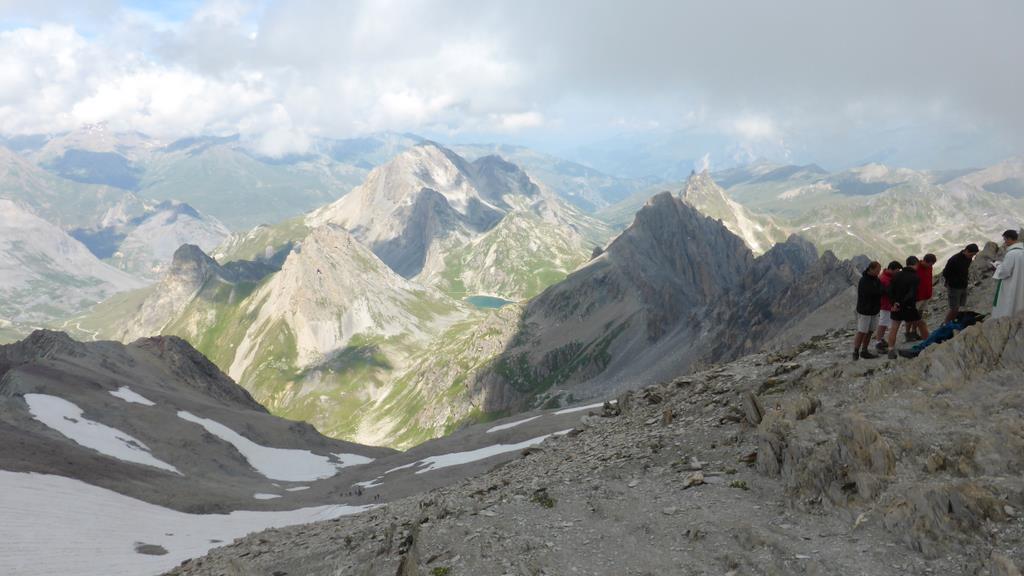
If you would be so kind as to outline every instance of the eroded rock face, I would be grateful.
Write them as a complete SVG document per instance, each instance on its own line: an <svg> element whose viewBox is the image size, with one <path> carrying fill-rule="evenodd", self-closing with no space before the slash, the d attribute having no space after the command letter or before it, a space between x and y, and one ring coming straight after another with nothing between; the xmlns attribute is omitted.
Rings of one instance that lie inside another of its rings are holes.
<svg viewBox="0 0 1024 576"><path fill-rule="evenodd" d="M516 337L491 371L476 382L485 406L496 411L528 404L536 393L560 386L581 394L635 387L757 351L771 338L850 287L860 275L856 265L827 253L819 258L813 244L795 235L758 258L720 222L701 214L693 206L667 192L653 196L637 214L633 225L590 262L528 303Z"/></svg>

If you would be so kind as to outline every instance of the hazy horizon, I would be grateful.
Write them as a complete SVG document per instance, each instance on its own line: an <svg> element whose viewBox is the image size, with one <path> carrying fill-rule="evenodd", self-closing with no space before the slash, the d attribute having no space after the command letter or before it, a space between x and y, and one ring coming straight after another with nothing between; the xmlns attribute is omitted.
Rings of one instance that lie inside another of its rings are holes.
<svg viewBox="0 0 1024 576"><path fill-rule="evenodd" d="M274 157L306 152L315 137L347 138L387 131L414 133L449 144L498 143L523 145L594 165L609 155L647 154L720 168L760 159L801 164L814 162L833 170L875 161L918 169L965 168L995 163L1024 151L1024 114L1019 105L1024 79L1012 73L1024 42L1014 28L1024 14L1019 2L997 1L939 7L927 2L832 4L777 3L571 2L348 2L335 5L304 1L122 2L110 1L18 3L0 0L0 133L7 136L62 132L101 121L117 131L138 131L161 138L238 133L260 153Z"/></svg>

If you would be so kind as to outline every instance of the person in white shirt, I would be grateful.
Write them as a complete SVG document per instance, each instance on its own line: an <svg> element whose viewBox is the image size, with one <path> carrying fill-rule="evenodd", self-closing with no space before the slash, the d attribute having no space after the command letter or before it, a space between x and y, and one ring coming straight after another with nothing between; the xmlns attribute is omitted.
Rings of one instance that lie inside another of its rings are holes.
<svg viewBox="0 0 1024 576"><path fill-rule="evenodd" d="M1006 249L1006 253L1001 263L997 266L993 277L997 280L996 294L991 319L999 318L1013 315L1024 311L1024 247L1020 244L1018 231L1013 230L1007 230L1002 235Z"/></svg>

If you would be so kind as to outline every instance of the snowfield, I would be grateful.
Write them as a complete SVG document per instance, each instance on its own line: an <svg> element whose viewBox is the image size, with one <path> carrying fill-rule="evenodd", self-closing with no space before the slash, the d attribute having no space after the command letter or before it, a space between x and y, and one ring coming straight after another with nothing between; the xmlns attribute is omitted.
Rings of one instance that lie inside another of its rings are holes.
<svg viewBox="0 0 1024 576"><path fill-rule="evenodd" d="M103 424L83 418L83 410L73 403L61 398L49 395L30 393L24 397L34 418L80 445L112 457L125 461L154 467L175 473L182 474L175 467L154 457L146 445L128 434Z"/></svg>
<svg viewBox="0 0 1024 576"><path fill-rule="evenodd" d="M111 395L117 397L130 403L135 403L147 406L155 406L155 403L151 401L139 394L133 391L127 386L121 386L118 390L109 392Z"/></svg>
<svg viewBox="0 0 1024 576"><path fill-rule="evenodd" d="M184 420L198 424L211 433L234 446L257 472L270 479L297 482L314 481L334 476L340 468L363 463L360 459L368 461L373 460L361 456L345 454L334 455L343 461L339 463L332 462L328 457L314 454L308 450L273 448L257 444L239 434L221 423L194 415L186 411L179 411L178 416Z"/></svg>
<svg viewBox="0 0 1024 576"><path fill-rule="evenodd" d="M362 512L373 506L323 506L276 512L237 511L226 515L205 515L187 514L150 504L72 479L58 476L0 471L0 564L3 573L20 576L140 576L161 574L187 559L203 555L211 549L253 532L265 529L325 520ZM161 555L140 554L134 548L145 544L162 547L168 553Z"/></svg>
<svg viewBox="0 0 1024 576"><path fill-rule="evenodd" d="M512 428L529 422L541 417L542 416L538 415L532 417L504 424L494 426L488 429L485 433L491 433L503 430Z"/></svg>

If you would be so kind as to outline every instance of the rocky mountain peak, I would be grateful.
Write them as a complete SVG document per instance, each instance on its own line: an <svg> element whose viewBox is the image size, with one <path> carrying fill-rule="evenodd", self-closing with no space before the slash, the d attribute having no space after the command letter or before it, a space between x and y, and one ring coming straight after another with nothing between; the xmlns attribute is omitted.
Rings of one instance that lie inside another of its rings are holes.
<svg viewBox="0 0 1024 576"><path fill-rule="evenodd" d="M195 244L183 244L174 253L168 275L180 281L191 285L200 286L213 276L218 275L221 271L220 265Z"/></svg>
<svg viewBox="0 0 1024 576"><path fill-rule="evenodd" d="M651 198L637 214L632 225L609 245L607 252L609 257L628 270L628 275L638 282L659 282L668 278L673 278L673 291L685 298L705 302L727 290L750 264L753 256L742 240L730 232L718 222L698 212L695 208L669 193L665 192Z"/></svg>
<svg viewBox="0 0 1024 576"><path fill-rule="evenodd" d="M741 238L755 254L762 254L774 244L783 241L786 236L785 232L768 216L751 212L747 208L731 199L724 189L714 181L707 169L691 174L679 196L687 203L706 215L719 220L732 232Z"/></svg>
<svg viewBox="0 0 1024 576"><path fill-rule="evenodd" d="M137 339L130 347L145 351L153 355L161 366L173 374L176 383L185 385L207 396L235 406L266 413L266 408L254 400L247 390L238 385L202 354L183 339L176 336L155 336Z"/></svg>
<svg viewBox="0 0 1024 576"><path fill-rule="evenodd" d="M540 189L520 167L496 155L486 155L473 162L475 184L487 200L497 205L506 205L505 196L523 196L529 198L537 198L541 193Z"/></svg>
<svg viewBox="0 0 1024 576"><path fill-rule="evenodd" d="M26 362L48 358L56 355L81 356L86 352L83 344L74 340L64 332L41 329L33 332L23 340L7 346L0 346L0 378L10 366Z"/></svg>
<svg viewBox="0 0 1024 576"><path fill-rule="evenodd" d="M714 180L707 169L699 171L693 171L688 178L680 195L685 200L695 205L699 205L710 200L719 201L723 201L727 199L726 193Z"/></svg>

